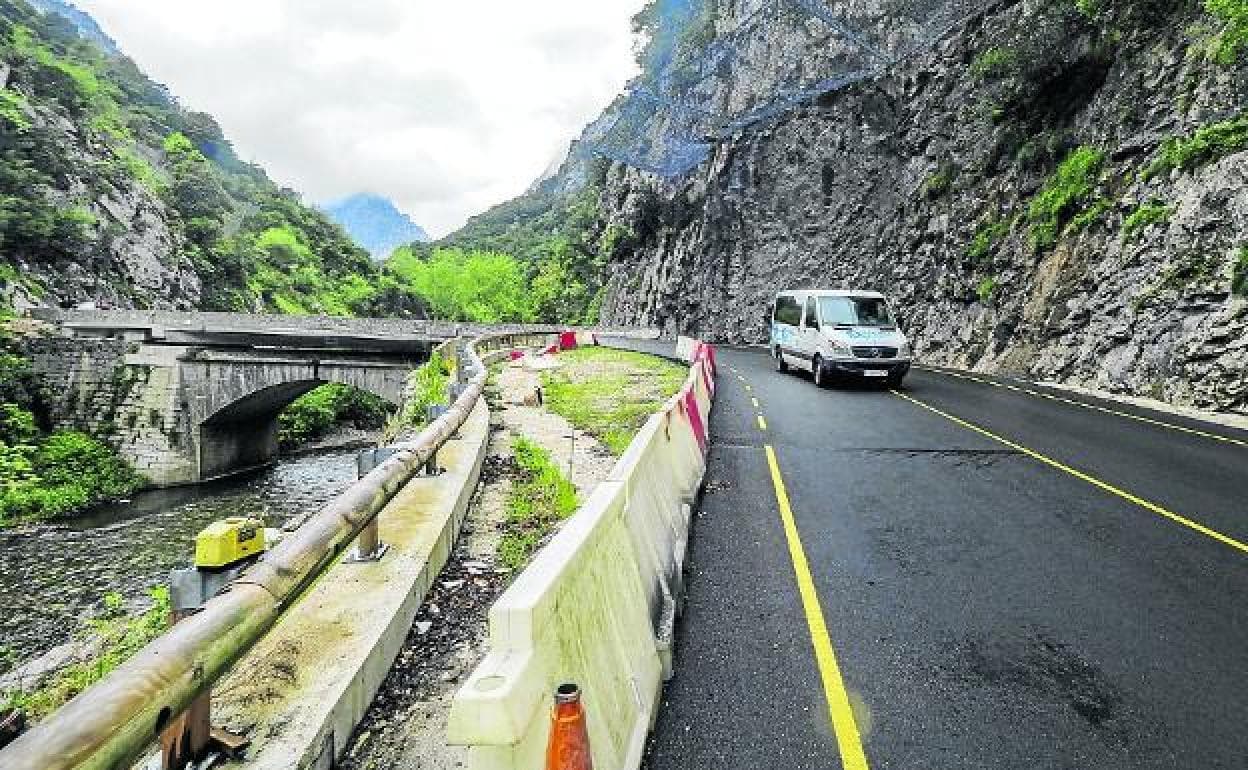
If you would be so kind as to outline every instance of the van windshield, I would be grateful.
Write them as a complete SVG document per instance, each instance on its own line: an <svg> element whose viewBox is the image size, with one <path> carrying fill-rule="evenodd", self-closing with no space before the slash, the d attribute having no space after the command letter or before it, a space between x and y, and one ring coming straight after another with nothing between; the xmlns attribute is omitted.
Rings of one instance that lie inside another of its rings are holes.
<svg viewBox="0 0 1248 770"><path fill-rule="evenodd" d="M890 327L895 325L885 301L879 298L861 297L825 296L819 298L822 322L826 325L839 326L857 326Z"/></svg>

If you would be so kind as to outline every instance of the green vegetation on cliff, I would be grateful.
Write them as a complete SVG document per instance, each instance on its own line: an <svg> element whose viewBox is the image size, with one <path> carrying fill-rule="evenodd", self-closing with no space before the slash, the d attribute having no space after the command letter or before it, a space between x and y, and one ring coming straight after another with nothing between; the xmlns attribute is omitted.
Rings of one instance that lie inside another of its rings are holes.
<svg viewBox="0 0 1248 770"><path fill-rule="evenodd" d="M1224 157L1248 149L1248 114L1233 119L1209 124L1198 129L1191 136L1173 137L1165 141L1153 163L1144 171L1147 179L1172 170L1191 170L1220 160Z"/></svg>
<svg viewBox="0 0 1248 770"><path fill-rule="evenodd" d="M1105 160L1104 153L1092 147L1079 147L1070 153L1033 199L1029 207L1029 217L1031 221L1031 238L1033 246L1039 250L1053 246L1064 226L1075 221L1096 186L1098 174Z"/></svg>
<svg viewBox="0 0 1248 770"><path fill-rule="evenodd" d="M1216 41L1213 51L1216 60L1225 65L1231 65L1236 61L1243 51L1248 50L1248 0L1205 0L1205 9L1224 23L1224 27Z"/></svg>
<svg viewBox="0 0 1248 770"><path fill-rule="evenodd" d="M22 0L0 0L0 59L9 71L0 93L0 259L54 275L70 264L78 265L97 282L97 292L122 296L141 306L154 301L128 284L118 264L133 246L118 246L141 222L164 224L174 240L149 247L168 270L197 273L204 290L162 299L207 309L351 314L367 311L376 271L365 252L320 213L302 204L294 192L281 190L258 167L241 161L211 116L185 110L165 88L145 77L130 59L105 53L78 33L58 14L40 14ZM112 282L112 292L98 291L98 282Z"/></svg>

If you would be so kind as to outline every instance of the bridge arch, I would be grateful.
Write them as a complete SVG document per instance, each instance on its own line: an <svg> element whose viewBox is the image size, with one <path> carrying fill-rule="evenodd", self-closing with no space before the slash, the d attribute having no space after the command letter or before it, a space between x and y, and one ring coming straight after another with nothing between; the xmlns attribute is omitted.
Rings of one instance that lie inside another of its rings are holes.
<svg viewBox="0 0 1248 770"><path fill-rule="evenodd" d="M411 368L407 365L393 363L345 361L240 360L187 361L183 366L183 386L190 419L189 424L195 449L198 480L208 480L268 464L279 454L278 417L283 409L302 395L328 383L344 384L375 395L398 408Z"/></svg>

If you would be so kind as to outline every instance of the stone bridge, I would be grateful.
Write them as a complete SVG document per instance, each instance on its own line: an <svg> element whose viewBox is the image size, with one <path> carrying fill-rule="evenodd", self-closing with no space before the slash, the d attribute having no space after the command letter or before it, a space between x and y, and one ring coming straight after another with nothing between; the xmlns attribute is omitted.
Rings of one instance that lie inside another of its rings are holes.
<svg viewBox="0 0 1248 770"><path fill-rule="evenodd" d="M125 456L158 487L199 482L270 463L277 455L278 413L296 398L327 382L345 383L399 405L410 370L426 360L433 347L452 337L482 332L484 327L417 321L245 315L240 314L109 311L42 311L34 317L52 325L49 334L26 343L35 367L54 387L55 419L61 427L85 429L111 438Z"/></svg>

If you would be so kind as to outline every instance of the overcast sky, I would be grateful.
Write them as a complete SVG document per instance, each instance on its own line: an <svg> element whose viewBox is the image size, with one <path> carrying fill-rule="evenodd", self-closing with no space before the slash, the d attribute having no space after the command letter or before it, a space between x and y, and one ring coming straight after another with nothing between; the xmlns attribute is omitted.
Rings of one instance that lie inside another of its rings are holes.
<svg viewBox="0 0 1248 770"><path fill-rule="evenodd" d="M151 77L166 84L188 107L215 115L243 158L260 163L278 183L300 190L310 202L323 202L359 191L386 195L436 237L451 231L472 215L520 193L549 166L584 125L607 105L633 73L629 20L644 0L238 0L77 0Z"/></svg>

